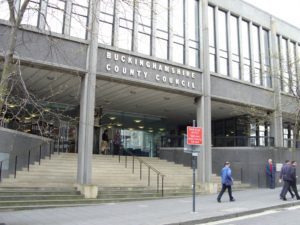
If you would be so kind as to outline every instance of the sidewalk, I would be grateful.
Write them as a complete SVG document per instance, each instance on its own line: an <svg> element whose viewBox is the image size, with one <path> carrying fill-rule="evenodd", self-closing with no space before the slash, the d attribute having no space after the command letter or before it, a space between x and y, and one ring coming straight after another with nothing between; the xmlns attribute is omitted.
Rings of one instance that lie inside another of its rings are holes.
<svg viewBox="0 0 300 225"><path fill-rule="evenodd" d="M281 187L274 190L266 189L255 189L233 192L236 202L229 202L227 191L223 196L221 204L216 201L217 195L196 196L196 213L192 213L192 198L184 198L146 201L119 203L113 203L91 206L87 206L32 210L18 211L0 212L0 224L4 223L7 225L97 225L158 225L193 224L202 223L215 220L221 218L229 218L263 211L267 209L300 205L300 201L295 200L290 198L289 194L287 195L288 201L283 201L279 199L279 194Z"/></svg>

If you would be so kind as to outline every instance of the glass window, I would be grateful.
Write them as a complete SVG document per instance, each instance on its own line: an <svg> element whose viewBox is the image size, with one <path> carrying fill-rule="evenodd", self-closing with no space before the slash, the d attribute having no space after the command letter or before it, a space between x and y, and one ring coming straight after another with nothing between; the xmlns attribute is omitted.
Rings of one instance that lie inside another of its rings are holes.
<svg viewBox="0 0 300 225"><path fill-rule="evenodd" d="M219 10L218 13L219 26L218 27L218 33L219 47L220 53L219 51L220 57L220 70L219 72L224 75L228 75L228 60L227 41L227 17L225 12Z"/></svg>
<svg viewBox="0 0 300 225"><path fill-rule="evenodd" d="M249 23L245 21L242 21L242 46L243 50L244 66L243 64L244 75L243 80L246 81L250 82L251 81L250 64L250 50L249 33Z"/></svg>
<svg viewBox="0 0 300 225"><path fill-rule="evenodd" d="M158 58L167 59L168 55L168 41L164 39L156 38L156 55Z"/></svg>
<svg viewBox="0 0 300 225"><path fill-rule="evenodd" d="M288 62L288 40L283 38L281 44L282 42L281 50L283 51L280 53L281 57L282 74L282 89L283 91L288 93L289 91L289 79Z"/></svg>
<svg viewBox="0 0 300 225"><path fill-rule="evenodd" d="M76 37L84 39L86 38L87 25L88 7L88 1L86 0L75 0L77 1L73 1L72 5L71 20L71 26L70 35Z"/></svg>
<svg viewBox="0 0 300 225"><path fill-rule="evenodd" d="M151 0L147 1L145 1L139 2L139 9L137 10L138 16L138 24L139 22L138 28L138 32L137 43L138 48L137 50L138 52L143 54L150 55L151 53L151 21L152 17L151 10L152 10L151 5Z"/></svg>
<svg viewBox="0 0 300 225"><path fill-rule="evenodd" d="M188 64L191 66L195 67L199 67L199 50L198 52L199 46L199 2L195 0L190 0L192 1L187 1L188 13L188 17L187 21L188 25L188 29L189 49L189 60Z"/></svg>
<svg viewBox="0 0 300 225"><path fill-rule="evenodd" d="M9 20L10 15L8 3L7 1L0 0L0 11L1 11L0 15L0 19L7 20Z"/></svg>
<svg viewBox="0 0 300 225"><path fill-rule="evenodd" d="M120 25L118 35L119 33L119 39L118 37L119 45L118 47L128 50L132 50L132 42L133 22L133 1L127 2L121 1L119 0L119 11L117 12L119 15L120 20L119 21Z"/></svg>
<svg viewBox="0 0 300 225"><path fill-rule="evenodd" d="M212 72L216 72L216 66L215 45L215 25L214 12L214 8L211 6L209 6L208 9L208 22L209 36L209 40L210 64L210 69Z"/></svg>
<svg viewBox="0 0 300 225"><path fill-rule="evenodd" d="M259 27L255 25L252 26L253 30L252 36L253 48L252 46L253 52L254 70L254 76L253 74L254 83L257 85L261 85L261 69L260 50L260 46L259 37L260 39L259 31Z"/></svg>
<svg viewBox="0 0 300 225"><path fill-rule="evenodd" d="M179 63L183 63L184 58L183 54L184 46L182 44L174 43L173 46L173 61Z"/></svg>
<svg viewBox="0 0 300 225"><path fill-rule="evenodd" d="M265 30L263 30L264 50L264 68L265 68L263 76L263 85L266 87L272 87L270 71L270 53L269 36L269 31Z"/></svg>
<svg viewBox="0 0 300 225"><path fill-rule="evenodd" d="M297 62L296 61L296 43L292 42L290 42L290 60L289 65L290 72L289 70L291 77L291 91L295 94L296 94L297 88L297 81L296 66Z"/></svg>
<svg viewBox="0 0 300 225"><path fill-rule="evenodd" d="M173 0L173 26L173 32L179 36L183 36L184 34L184 12L183 14L184 6L184 1L182 0Z"/></svg>
<svg viewBox="0 0 300 225"><path fill-rule="evenodd" d="M38 23L39 14L40 6L40 1L38 0L33 0L29 1L28 5L25 11L22 19L22 23L21 24L31 25L37 27ZM21 2L21 6L23 4L24 0L22 0Z"/></svg>
<svg viewBox="0 0 300 225"><path fill-rule="evenodd" d="M156 7L157 11L157 15L156 13L158 23L157 24L157 29L168 32L168 8L169 8L168 4L168 0L161 0L156 2L157 6Z"/></svg>
<svg viewBox="0 0 300 225"><path fill-rule="evenodd" d="M238 79L240 79L240 69L239 65L240 61L239 44L238 18L234 16L230 16L230 32L231 36L230 44L231 42L232 61L232 77Z"/></svg>
<svg viewBox="0 0 300 225"><path fill-rule="evenodd" d="M114 6L114 1L110 0L101 0L100 3L100 8L99 25L99 29L98 42L104 44L108 45L112 45L112 32L113 26Z"/></svg>
<svg viewBox="0 0 300 225"><path fill-rule="evenodd" d="M62 33L63 31L64 15L65 5L65 1L55 0L49 0L48 3L47 7L46 20L46 25L45 29L51 31L51 32Z"/></svg>

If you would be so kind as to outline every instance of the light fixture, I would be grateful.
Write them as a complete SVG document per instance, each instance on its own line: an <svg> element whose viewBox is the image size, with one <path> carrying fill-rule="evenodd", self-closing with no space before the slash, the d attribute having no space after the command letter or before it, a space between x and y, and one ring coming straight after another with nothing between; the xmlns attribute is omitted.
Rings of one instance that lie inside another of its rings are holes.
<svg viewBox="0 0 300 225"><path fill-rule="evenodd" d="M44 110L45 112L49 112L51 110L49 108L45 108Z"/></svg>
<svg viewBox="0 0 300 225"><path fill-rule="evenodd" d="M25 117L25 120L30 120L32 118L30 117Z"/></svg>
<svg viewBox="0 0 300 225"><path fill-rule="evenodd" d="M110 117L107 117L111 120L115 120L117 118L113 116Z"/></svg>
<svg viewBox="0 0 300 225"><path fill-rule="evenodd" d="M108 125L107 128L109 128L109 129L113 127L110 125Z"/></svg>
<svg viewBox="0 0 300 225"><path fill-rule="evenodd" d="M123 125L121 123L117 123L116 126L121 127Z"/></svg>
<svg viewBox="0 0 300 225"><path fill-rule="evenodd" d="M37 116L36 114L32 113L31 116L33 118Z"/></svg>
<svg viewBox="0 0 300 225"><path fill-rule="evenodd" d="M134 121L135 123L139 123L143 120L137 119L135 119Z"/></svg>
<svg viewBox="0 0 300 225"><path fill-rule="evenodd" d="M160 130L161 132L165 130L165 128L159 128L159 132Z"/></svg>
<svg viewBox="0 0 300 225"><path fill-rule="evenodd" d="M128 128L128 130L133 131L131 130L135 130L132 128Z"/></svg>
<svg viewBox="0 0 300 225"><path fill-rule="evenodd" d="M138 128L143 129L145 127L143 126L138 126Z"/></svg>
<svg viewBox="0 0 300 225"><path fill-rule="evenodd" d="M13 104L9 104L8 107L11 108L15 108L17 106Z"/></svg>
<svg viewBox="0 0 300 225"><path fill-rule="evenodd" d="M153 133L153 130L148 130L148 132Z"/></svg>

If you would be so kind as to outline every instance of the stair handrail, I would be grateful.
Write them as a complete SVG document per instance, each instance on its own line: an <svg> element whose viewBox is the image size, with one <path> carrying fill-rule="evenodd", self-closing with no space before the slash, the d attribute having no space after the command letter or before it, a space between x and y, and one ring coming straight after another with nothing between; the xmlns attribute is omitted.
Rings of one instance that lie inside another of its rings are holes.
<svg viewBox="0 0 300 225"><path fill-rule="evenodd" d="M135 155L131 152L126 149L124 149L122 150L129 154L132 158L132 173L134 173L134 160L137 159L140 163L140 180L142 180L142 164L143 164L148 167L148 186L150 186L150 170L151 170L157 174L157 192L159 192L159 177L161 177L161 190L162 198L164 195L164 178L167 176L161 172L157 169L155 168L151 165L146 162L142 159ZM127 154L125 156L125 166L127 169ZM119 150L119 152L119 164L120 162L120 157L121 155Z"/></svg>
<svg viewBox="0 0 300 225"><path fill-rule="evenodd" d="M28 153L26 157L21 157L21 159L25 159L23 158L27 157L27 169L29 172L29 166L31 162L31 154L32 150L36 152L37 148L39 151L39 155L38 159L34 160L39 162L39 166L41 164L42 154L42 145L49 143L49 159L51 159L51 154L53 154L52 149L52 144L53 140L49 141L41 141L43 142L38 144L34 146L33 147L32 145L30 149L28 149ZM18 155L20 158L20 155L21 154L15 154L14 161L14 170L13 174L15 179L17 175L18 165ZM7 159L1 160L0 163L0 183L2 180L2 172L3 162L7 160L9 161L10 160L8 157ZM44 153L44 155L45 157L47 153ZM23 168L25 165L21 167ZM26 153L26 151L23 152ZM48 150L47 148L46 151ZM22 153L21 155L22 156Z"/></svg>

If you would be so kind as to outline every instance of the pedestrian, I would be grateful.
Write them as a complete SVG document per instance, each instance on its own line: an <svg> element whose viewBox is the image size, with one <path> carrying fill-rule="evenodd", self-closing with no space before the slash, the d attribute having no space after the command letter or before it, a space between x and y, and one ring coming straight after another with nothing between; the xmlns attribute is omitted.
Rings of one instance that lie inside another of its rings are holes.
<svg viewBox="0 0 300 225"><path fill-rule="evenodd" d="M117 130L114 136L113 143L113 148L114 146L113 150L113 154L120 154L120 153L121 137L120 132L121 131Z"/></svg>
<svg viewBox="0 0 300 225"><path fill-rule="evenodd" d="M296 169L297 163L296 161L292 161L291 163L292 167L292 176L293 180L291 184L291 187L293 190L298 201L299 199L300 201L300 197L298 193L297 186L297 180Z"/></svg>
<svg viewBox="0 0 300 225"><path fill-rule="evenodd" d="M231 162L226 161L223 168L222 167L221 174L222 184L222 188L217 198L217 200L220 204L223 193L226 191L227 188L228 192L230 201L235 201L234 197L232 195L232 190L231 186L233 185L233 179L231 174L230 163Z"/></svg>
<svg viewBox="0 0 300 225"><path fill-rule="evenodd" d="M293 181L293 173L291 163L289 160L286 160L285 163L282 168L280 174L280 179L279 181L280 183L282 179L284 182L284 184L280 194L280 199L286 201L286 194L289 190ZM293 198L294 195L290 192Z"/></svg>
<svg viewBox="0 0 300 225"><path fill-rule="evenodd" d="M106 155L107 154L108 146L109 139L108 138L108 131L109 130L105 129L102 135L101 146L100 144L101 153Z"/></svg>
<svg viewBox="0 0 300 225"><path fill-rule="evenodd" d="M268 159L268 162L266 166L266 175L268 187L271 189L274 189L275 187L275 183L276 169L274 164L273 163L272 159Z"/></svg>

